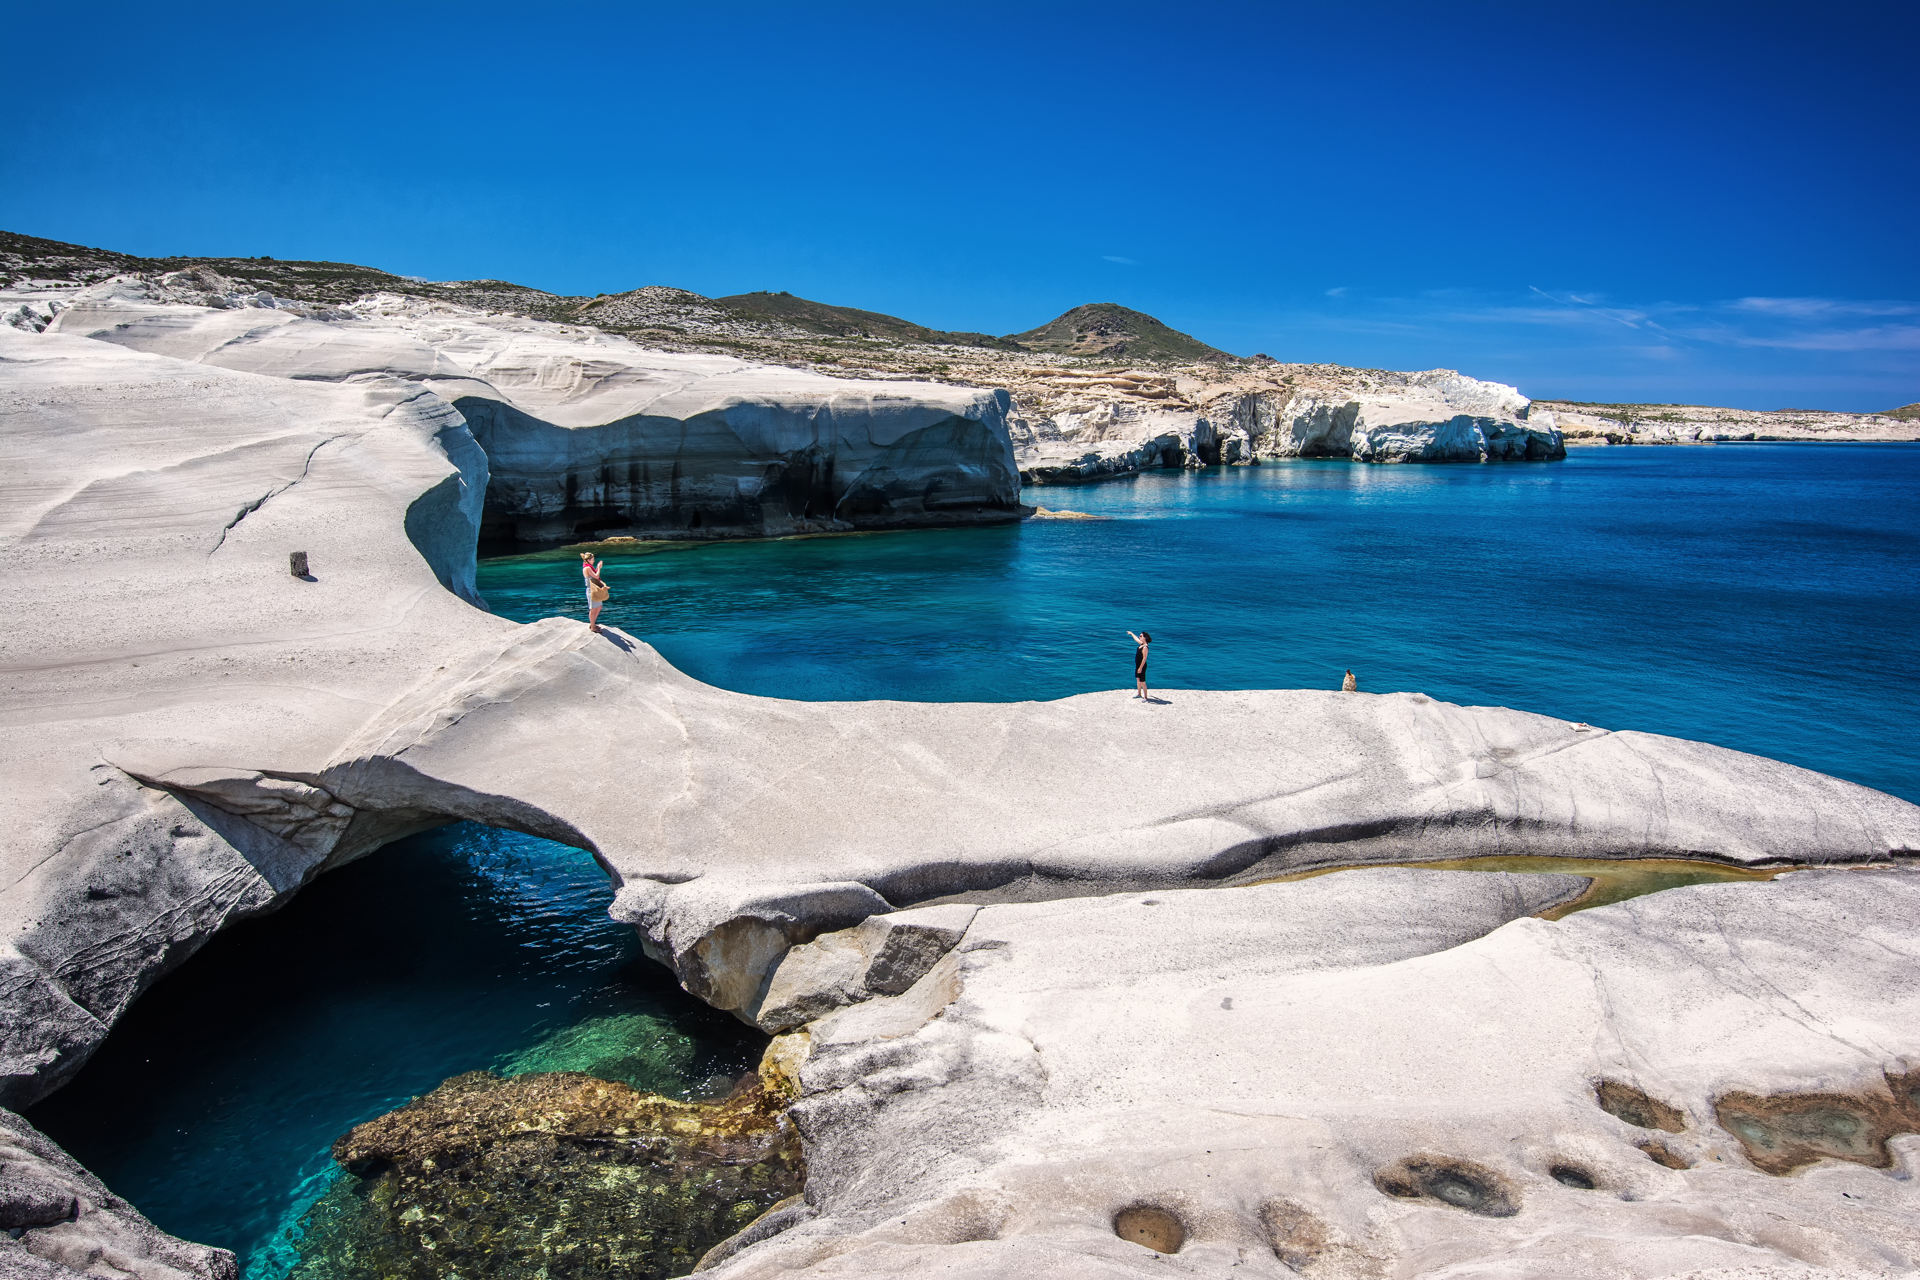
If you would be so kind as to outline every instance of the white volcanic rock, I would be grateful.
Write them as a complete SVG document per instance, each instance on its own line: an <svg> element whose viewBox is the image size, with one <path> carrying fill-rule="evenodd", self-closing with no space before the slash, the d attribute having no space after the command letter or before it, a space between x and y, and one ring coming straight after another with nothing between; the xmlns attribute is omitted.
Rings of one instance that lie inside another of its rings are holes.
<svg viewBox="0 0 1920 1280"><path fill-rule="evenodd" d="M393 710L346 749L361 761L309 779L358 809L398 803L385 759L404 766L407 788L433 777L464 792L514 796L565 821L622 874L615 908L704 1000L742 1013L757 1007L763 985L789 945L887 909L962 894L969 901L1101 892L1137 885L1239 882L1325 864L1488 855L1713 857L1735 862L1869 861L1920 848L1920 808L1856 786L1725 749L1635 732L1612 733L1504 709L1455 707L1412 694L1181 691L1154 708L1116 692L1027 704L795 704L734 696L688 680L643 649L644 676L618 648L581 645L567 623L540 623L480 678L464 675ZM594 709L566 734L580 758L671 761L629 776L617 792L601 793L543 759L503 758L498 745L553 699Z"/></svg>
<svg viewBox="0 0 1920 1280"><path fill-rule="evenodd" d="M1180 410L1123 401L1106 401L1084 409L1059 410L1047 417L1015 417L1009 425L1023 479L1036 483L1055 483L1104 478L1148 469L1242 463L1255 460L1254 442L1245 431L1218 430L1208 418Z"/></svg>
<svg viewBox="0 0 1920 1280"><path fill-rule="evenodd" d="M1909 1178L1920 1151L1920 1103L1888 1092L1920 1088L1918 876L1910 872L1797 872L1773 883L1686 888L1549 922L1526 917L1566 889L1565 878L1375 869L1251 889L1170 891L981 909L952 957L906 994L845 1009L811 1026L796 1118L809 1138L811 1217L713 1270L728 1280L909 1275L1597 1276L1910 1274L1920 1253L1920 1201ZM1905 1107L1886 1170L1831 1159L1791 1178L1756 1170L1749 1145L1719 1123L1738 1094L1811 1094L1781 1122L1745 1122L1759 1144L1810 1129L1862 1161L1875 1158L1874 1106ZM1636 1127L1598 1105L1600 1080L1629 1084L1678 1109L1679 1133ZM1186 1241L1171 1257L1116 1238L1117 1215L1147 1205L1178 1218ZM1679 1170L1654 1162L1642 1145L1657 1141Z"/></svg>
<svg viewBox="0 0 1920 1280"><path fill-rule="evenodd" d="M274 791L258 771L302 759L321 762L367 718L487 631L515 629L468 606L486 463L452 407L415 385L391 380L344 386L235 373L67 336L0 333L0 617L0 704L7 728L0 759L5 774L0 998L36 1016L0 1027L0 1068L15 1098L58 1082L137 993L227 920L269 907L339 846L344 819L310 794L280 790L278 823L247 807ZM177 795L140 784L116 756L178 744L194 759ZM289 552L309 552L313 581L290 577Z"/></svg>
<svg viewBox="0 0 1920 1280"><path fill-rule="evenodd" d="M1362 462L1470 462L1548 460L1564 457L1564 447L1552 414L1536 409L1514 388L1437 370L1422 373L1374 375L1365 381L1287 391L1271 387L1207 395L1196 389L1187 400L1142 378L1085 382L1090 389L1042 413L1017 404L1012 431L1023 478L1039 483L1093 479L1153 468L1243 463L1290 457L1343 457Z"/></svg>
<svg viewBox="0 0 1920 1280"><path fill-rule="evenodd" d="M202 344L219 320L158 309L101 328L193 353L192 361L72 335L0 332L0 746L1 1101L29 1102L73 1072L132 998L228 921L267 910L320 871L447 817L511 826L586 848L616 877L615 911L705 999L773 1026L813 1018L802 1119L819 1150L818 1218L726 1262L744 1276L776 1257L826 1276L945 1266L1081 1275L1244 1263L1273 1273L1272 1221L1358 1268L1509 1267L1503 1274L1654 1275L1725 1260L1912 1258L1888 1206L1912 1208L1909 1184L1849 1165L1773 1180L1706 1131L1705 1090L1855 1087L1866 1064L1911 1069L1912 873L1843 873L1672 894L1551 924L1521 918L1569 890L1567 881L1388 871L1238 888L1298 868L1492 854L1709 857L1742 863L1875 862L1920 850L1920 808L1831 778L1706 745L1398 694L1180 692L1151 707L1116 691L1039 704L796 703L734 695L690 680L632 638L559 619L518 627L467 604L487 461L438 385L444 359L491 386L498 370L431 337L358 373L354 329L246 307L264 339ZM1620 1071L1689 1111L1698 1172L1670 1175L1620 1153L1621 1127L1577 1098L1600 1069ZM1521 1211L1500 1221L1370 1190L1375 1172L1428 1150L1495 1170ZM1164 1263L1107 1231L1108 1195L1168 1197L1195 1243ZM1608 1193L1564 1204L1538 1174L1563 1135ZM213 364L248 349L274 376ZM290 551L309 553L311 581L289 576ZM1676 982L1671 1017L1653 993Z"/></svg>
<svg viewBox="0 0 1920 1280"><path fill-rule="evenodd" d="M223 310L165 300L180 293L118 279L80 292L51 328L158 354L284 378L343 381L392 376L422 383L460 410L491 462L487 517L493 537L547 544L600 534L683 537L779 533L1018 518L1018 478L1006 432L1004 393L924 383L862 382L714 356L651 351L598 331L380 295L347 313L301 314L275 302Z"/></svg>
<svg viewBox="0 0 1920 1280"><path fill-rule="evenodd" d="M1569 445L1647 444L1660 445L1755 441L1794 442L1911 442L1920 440L1920 419L1880 413L1854 413L1790 409L1764 411L1676 404L1592 404L1556 402L1554 411Z"/></svg>
<svg viewBox="0 0 1920 1280"><path fill-rule="evenodd" d="M59 1280L74 1274L133 1277L137 1280L235 1280L238 1270L231 1252L176 1240L155 1228L132 1205L111 1193L102 1183L19 1117L0 1109L0 1230L0 1275L12 1280Z"/></svg>
<svg viewBox="0 0 1920 1280"><path fill-rule="evenodd" d="M1423 396L1406 397L1374 395L1334 403L1314 396L1295 398L1281 413L1273 431L1256 438L1255 453L1273 457L1346 457L1365 462L1470 462L1548 460L1564 457L1564 446L1550 421L1537 425L1504 416L1458 411L1443 401Z"/></svg>

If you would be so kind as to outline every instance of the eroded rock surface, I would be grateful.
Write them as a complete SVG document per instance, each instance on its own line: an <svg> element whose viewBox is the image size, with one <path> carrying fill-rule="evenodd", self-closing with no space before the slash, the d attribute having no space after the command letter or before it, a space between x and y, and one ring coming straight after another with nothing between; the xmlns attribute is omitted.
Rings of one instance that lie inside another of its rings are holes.
<svg viewBox="0 0 1920 1280"><path fill-rule="evenodd" d="M132 1205L117 1196L19 1116L0 1109L0 1275L12 1280L69 1277L75 1274L124 1276L144 1280L236 1280L237 1270L232 1253L174 1239L154 1227Z"/></svg>
<svg viewBox="0 0 1920 1280"><path fill-rule="evenodd" d="M382 295L346 309L259 307L217 308L177 302L178 289L122 279L85 290L70 301L48 328L156 354L284 378L348 383L391 377L429 388L457 408L487 457L486 537L506 543L551 544L601 534L680 537L737 536L1019 518L1018 478L1006 432L1006 393L923 383L838 379L721 356L653 352L599 331Z"/></svg>
<svg viewBox="0 0 1920 1280"><path fill-rule="evenodd" d="M1555 460L1566 454L1553 414L1537 409L1515 389L1442 370L1406 374L1317 369L1276 382L1257 369L1179 378L1166 374L1123 372L1072 380L1061 374L1049 382L1050 397L1016 401L1012 429L1023 478L1042 483L1086 480L1156 468L1248 463L1280 458L1346 458L1359 462L1470 462Z"/></svg>
<svg viewBox="0 0 1920 1280"><path fill-rule="evenodd" d="M1733 1089L1776 1100L1774 1116L1892 1105L1889 1089L1916 1060L1919 876L1901 871L1796 872L1767 883L1683 888L1546 922L1534 914L1557 890L1534 876L1373 869L1242 890L1183 890L983 907L950 957L904 996L858 1003L811 1024L796 1117L810 1140L810 1196L820 1211L715 1271L728 1279L919 1274L1167 1275L1862 1276L1908 1273L1920 1251L1912 1168L1920 1138L1890 1138L1895 1169L1879 1171L1851 1131L1827 1160L1782 1177L1713 1118ZM1631 1080L1695 1119L1685 1132L1661 1134L1693 1167L1667 1168L1640 1149L1647 1132L1598 1106L1593 1079ZM1117 1214L1149 1205L1178 1222L1174 1253L1121 1229Z"/></svg>
<svg viewBox="0 0 1920 1280"><path fill-rule="evenodd" d="M131 999L228 921L267 910L325 869L449 817L513 827L580 846L615 876L616 910L691 990L745 1018L800 1029L780 1041L813 1158L806 1214L714 1261L716 1275L1126 1274L1339 1267L1403 1275L1500 1259L1514 1274L1634 1276L1749 1264L1896 1271L1912 1262L1911 1135L1883 1135L1891 1170L1822 1157L1787 1177L1764 1172L1715 1118L1715 1099L1847 1094L1914 1070L1915 877L1908 870L1839 870L1672 891L1551 921L1533 918L1583 889L1585 877L1378 869L1256 885L1301 868L1485 856L1705 858L1750 865L1899 863L1920 849L1920 808L1844 782L1713 746L1399 694L1192 691L1150 708L1115 690L1035 705L800 704L731 694L688 680L634 638L560 618L518 627L469 604L488 460L431 370L290 378L55 332L0 331L0 664L1 1063L9 1102L38 1098L76 1069ZM1412 1157L1466 1161L1515 1189L1511 1219L1379 1192L1374 1174ZM1650 1134L1596 1104L1595 1081L1618 1080L1684 1113L1688 1127L1658 1135L1682 1171L1648 1158ZM1181 1243L1166 1254L1113 1233L1130 1206L1176 1217ZM292 550L309 552L309 578L288 574Z"/></svg>

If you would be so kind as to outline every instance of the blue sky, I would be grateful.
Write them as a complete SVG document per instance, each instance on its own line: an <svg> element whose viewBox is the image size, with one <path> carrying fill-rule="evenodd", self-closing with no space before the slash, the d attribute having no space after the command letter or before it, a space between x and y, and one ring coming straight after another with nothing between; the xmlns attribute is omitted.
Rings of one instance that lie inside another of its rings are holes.
<svg viewBox="0 0 1920 1280"><path fill-rule="evenodd" d="M714 295L767 287L949 328L1016 332L1084 301L1121 301L1235 352L1393 368L1456 367L1546 397L1873 409L1920 400L1920 104L1912 81L1920 5L1036 4L486 4L455 5L17 4L8 13L7 123L0 131L0 228L138 252L329 258L439 279L491 276L574 294L667 283Z"/></svg>

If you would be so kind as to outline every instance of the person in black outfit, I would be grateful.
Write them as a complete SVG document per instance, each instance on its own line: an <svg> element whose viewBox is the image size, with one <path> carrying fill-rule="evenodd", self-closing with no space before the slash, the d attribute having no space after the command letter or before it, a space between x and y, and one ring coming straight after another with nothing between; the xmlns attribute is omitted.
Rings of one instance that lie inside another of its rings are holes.
<svg viewBox="0 0 1920 1280"><path fill-rule="evenodd" d="M1128 635L1136 642L1135 671L1137 690L1136 697L1151 700L1147 689L1146 678L1150 639L1150 633L1144 632L1136 634L1128 630Z"/></svg>

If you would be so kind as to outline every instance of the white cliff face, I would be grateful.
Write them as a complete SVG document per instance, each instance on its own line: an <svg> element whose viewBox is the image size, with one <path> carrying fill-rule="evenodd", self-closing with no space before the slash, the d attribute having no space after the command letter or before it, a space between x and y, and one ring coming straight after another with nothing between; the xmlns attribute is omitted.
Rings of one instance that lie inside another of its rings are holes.
<svg viewBox="0 0 1920 1280"><path fill-rule="evenodd" d="M933 384L844 380L716 356L647 351L624 339L593 331L383 295L345 312L262 304L213 307L167 300L179 291L124 279L79 292L49 329L83 335L141 351L282 378L349 383L383 376L419 383L458 408L489 459L488 534L503 543L557 543L595 536L732 536L1019 518L1018 479L1006 433L1005 394Z"/></svg>
<svg viewBox="0 0 1920 1280"><path fill-rule="evenodd" d="M1515 388L1442 371L1328 379L1326 385L1298 389L1286 386L1188 387L1179 406L1138 398L1143 381L1110 380L1096 387L1103 398L1087 404L1088 390L1043 414L1016 402L1015 444L1023 476L1033 482L1073 481L1154 468L1243 463L1280 458L1346 458L1361 462L1472 462L1550 460L1564 457L1564 447L1552 415L1535 409ZM1259 381L1241 373L1241 384Z"/></svg>
<svg viewBox="0 0 1920 1280"><path fill-rule="evenodd" d="M137 994L229 922L264 912L328 868L449 817L515 827L586 849L616 880L615 910L697 995L773 1030L800 1081L810 1198L713 1269L721 1276L1296 1274L1652 1277L1717 1268L1869 1275L1920 1256L1915 1181L1920 949L1920 807L1783 764L1702 744L1400 694L1188 692L1152 708L1114 691L1030 704L798 703L733 694L691 681L634 638L560 619L519 627L466 603L489 461L440 387L513 382L534 412L641 394L627 364L570 383L509 337L492 364L419 326L414 347L383 339L376 371L353 323L307 328L249 307L260 339L220 338L207 315L141 311L93 332L0 333L0 886L0 1102L23 1105L69 1077ZM1829 865L1764 884L1698 886L1546 921L1583 879L1381 867L1489 854ZM75 1223L32 1222L0 1257L57 1276L87 1266ZM111 1215L91 1222L152 1276L217 1273ZM1641 1089L1677 1111L1683 1127L1655 1132L1598 1106L1597 1080Z"/></svg>

